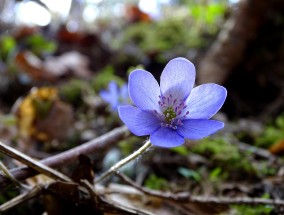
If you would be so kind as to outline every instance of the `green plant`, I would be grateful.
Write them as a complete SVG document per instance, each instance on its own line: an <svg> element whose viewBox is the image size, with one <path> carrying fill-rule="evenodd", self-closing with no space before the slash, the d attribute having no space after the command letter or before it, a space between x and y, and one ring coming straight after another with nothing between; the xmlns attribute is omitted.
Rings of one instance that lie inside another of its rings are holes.
<svg viewBox="0 0 284 215"><path fill-rule="evenodd" d="M89 87L89 82L88 82L81 80L75 79L73 79L63 84L60 88L60 93L64 100L73 104L80 104L82 101L82 91L87 88Z"/></svg>
<svg viewBox="0 0 284 215"><path fill-rule="evenodd" d="M230 170L230 169L234 168L236 171L241 170L246 172L255 174L255 168L249 159L250 154L248 153L241 153L236 145L231 144L226 141L226 140L218 138L215 139L211 138L207 138L202 140L200 144L195 145L192 149L193 152L198 153L204 155L209 158L224 171Z"/></svg>
<svg viewBox="0 0 284 215"><path fill-rule="evenodd" d="M232 206L232 209L233 207L235 211L234 215L267 215L271 214L273 207L266 205L253 206L241 205L235 205L237 206Z"/></svg>
<svg viewBox="0 0 284 215"><path fill-rule="evenodd" d="M159 190L163 190L167 188L168 188L168 183L166 179L159 177L154 174L150 174L148 178L146 179L145 184L146 187L152 189Z"/></svg>
<svg viewBox="0 0 284 215"><path fill-rule="evenodd" d="M186 146L182 145L182 146L175 147L170 149L170 150L175 152L176 153L180 154L180 155L184 156L188 155L190 151L189 150Z"/></svg>
<svg viewBox="0 0 284 215"><path fill-rule="evenodd" d="M177 172L183 176L188 179L192 179L198 182L201 180L201 176L200 175L197 171L183 167L179 167L177 171L179 171Z"/></svg>
<svg viewBox="0 0 284 215"><path fill-rule="evenodd" d="M91 84L93 88L96 92L98 92L102 89L107 87L110 81L114 81L120 85L122 85L124 82L124 80L120 77L116 75L115 76L115 72L113 66L109 65L110 66L107 66L96 75L91 82Z"/></svg>
<svg viewBox="0 0 284 215"><path fill-rule="evenodd" d="M55 51L57 47L55 43L55 42L49 40L42 35L40 34L35 34L26 38L24 42L33 53L39 56L41 56L44 54L51 54Z"/></svg>
<svg viewBox="0 0 284 215"><path fill-rule="evenodd" d="M201 140L200 143L193 146L192 151L197 153L204 154L210 154L210 155L212 159L224 162L233 161L242 159L242 157L238 149L235 145L228 143L226 140L222 139L204 138L206 139Z"/></svg>
<svg viewBox="0 0 284 215"><path fill-rule="evenodd" d="M6 35L0 38L0 48L1 46L0 53L0 60L5 61L5 62L10 60L9 59L15 50L16 48L16 42L14 38L10 36Z"/></svg>
<svg viewBox="0 0 284 215"><path fill-rule="evenodd" d="M275 122L268 125L266 127L264 130L262 135L257 138L256 139L255 144L258 146L262 147L267 148L276 142L280 140L284 139L284 114L282 114L276 118Z"/></svg>

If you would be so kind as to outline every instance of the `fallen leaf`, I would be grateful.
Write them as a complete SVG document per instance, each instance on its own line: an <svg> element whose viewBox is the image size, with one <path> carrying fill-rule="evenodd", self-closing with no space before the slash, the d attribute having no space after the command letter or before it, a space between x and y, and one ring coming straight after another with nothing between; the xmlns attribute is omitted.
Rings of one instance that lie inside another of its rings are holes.
<svg viewBox="0 0 284 215"><path fill-rule="evenodd" d="M65 75L69 75L67 74L80 78L86 78L90 77L91 73L92 72L88 69L89 63L89 61L87 57L75 51L71 51L63 54L61 56L55 57L50 57L48 58L43 62L43 66L45 70L46 71L50 74L55 77L59 77Z"/></svg>
<svg viewBox="0 0 284 215"><path fill-rule="evenodd" d="M91 159L88 157L84 155L81 155L78 157L79 163L76 168L73 172L71 177L75 182L79 182L84 179L85 179L91 183L92 184L94 180L94 170L93 172L94 165Z"/></svg>
<svg viewBox="0 0 284 215"><path fill-rule="evenodd" d="M284 153L284 139L280 140L276 142L270 146L269 150L272 154L279 155L283 155Z"/></svg>
<svg viewBox="0 0 284 215"><path fill-rule="evenodd" d="M74 51L65 53L60 56L46 58L44 61L39 58L31 52L27 51L22 51L17 54L15 58L15 62L18 68L25 73L30 76L33 80L42 81L54 82L65 76L71 76L79 78L83 78L85 79L90 77L91 71L88 69L89 65L89 61L87 57L79 53Z"/></svg>
<svg viewBox="0 0 284 215"><path fill-rule="evenodd" d="M31 52L27 51L22 51L17 54L15 58L15 63L18 68L27 74L33 79L35 80L48 81L50 82L55 81L55 76L45 70L42 60L40 59L35 55Z"/></svg>
<svg viewBox="0 0 284 215"><path fill-rule="evenodd" d="M70 105L59 100L59 98L57 89L52 87L44 87L40 88L33 88L29 94L26 97L19 101L17 103L15 112L18 119L17 121L18 125L19 136L26 140L33 138L37 140L44 141L56 139L61 140L65 139L68 135L73 123L73 111Z"/></svg>

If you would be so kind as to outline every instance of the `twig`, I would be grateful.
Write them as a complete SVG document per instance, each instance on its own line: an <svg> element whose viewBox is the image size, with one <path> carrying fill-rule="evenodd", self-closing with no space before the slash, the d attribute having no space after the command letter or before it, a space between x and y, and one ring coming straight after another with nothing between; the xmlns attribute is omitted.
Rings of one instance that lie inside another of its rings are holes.
<svg viewBox="0 0 284 215"><path fill-rule="evenodd" d="M215 197L197 196L191 196L189 200L190 202L205 203L226 204L224 205L235 204L255 205L268 205L279 206L283 207L284 205L284 201L279 199L269 199L257 198L241 197L237 198L221 197Z"/></svg>
<svg viewBox="0 0 284 215"><path fill-rule="evenodd" d="M14 183L18 186L28 190L29 188L29 187L23 184L22 184L13 177L13 176L3 163L0 161L0 168L7 177Z"/></svg>
<svg viewBox="0 0 284 215"><path fill-rule="evenodd" d="M98 150L101 150L108 147L113 143L125 138L129 133L128 129L124 125L111 131L99 137L94 139L74 148L69 150L40 161L40 163L50 167L56 167L68 164L77 160L78 156L81 154L89 154L93 153ZM32 169L28 167L20 167L16 168L10 170L10 172L16 180L23 180L29 177L32 177L38 173ZM8 177L0 172L0 189L5 187L11 183Z"/></svg>
<svg viewBox="0 0 284 215"><path fill-rule="evenodd" d="M273 162L275 161L279 161L279 158L273 154L269 151L263 148L258 147L250 144L245 143L240 141L236 138L229 135L227 141L233 144L241 151L252 153L254 155L261 158L266 159L269 161Z"/></svg>
<svg viewBox="0 0 284 215"><path fill-rule="evenodd" d="M123 181L132 186L138 190L148 195L153 196L164 199L171 200L183 203L189 202L204 203L211 203L227 205L232 204L258 205L263 205L284 206L284 200L276 199L269 199L255 198L243 197L237 198L221 197L199 196L191 195L191 194L187 192L177 193L178 194L167 192L163 192L149 189L141 186L137 184L129 178L126 176L119 173L116 173L117 176L123 180Z"/></svg>
<svg viewBox="0 0 284 215"><path fill-rule="evenodd" d="M250 152L257 156L264 158L271 161L276 161L278 158L267 150L251 145L242 142L235 140L237 141L233 141L233 142L240 150Z"/></svg>
<svg viewBox="0 0 284 215"><path fill-rule="evenodd" d="M6 145L0 141L0 152L25 164L31 168L52 178L56 180L60 180L68 182L69 182L73 181L68 177L61 173L37 161L32 158L13 148L7 145Z"/></svg>
<svg viewBox="0 0 284 215"><path fill-rule="evenodd" d="M126 183L130 185L140 191L151 196L154 196L159 198L171 200L176 201L180 201L187 202L191 197L190 193L186 192L185 192L174 194L170 192L163 192L146 188L139 185L133 181L128 177L123 174L116 172L115 175L117 176L121 179Z"/></svg>
<svg viewBox="0 0 284 215"><path fill-rule="evenodd" d="M95 183L98 183L102 181L106 178L110 176L120 169L122 167L142 154L152 145L149 140L143 145L143 146L136 151L120 161L113 166L99 177L95 180Z"/></svg>
<svg viewBox="0 0 284 215"><path fill-rule="evenodd" d="M5 204L0 205L0 213L4 212L11 208L20 204L24 202L41 194L42 188L43 187L35 186L33 189L27 192L17 196L9 201L4 203Z"/></svg>

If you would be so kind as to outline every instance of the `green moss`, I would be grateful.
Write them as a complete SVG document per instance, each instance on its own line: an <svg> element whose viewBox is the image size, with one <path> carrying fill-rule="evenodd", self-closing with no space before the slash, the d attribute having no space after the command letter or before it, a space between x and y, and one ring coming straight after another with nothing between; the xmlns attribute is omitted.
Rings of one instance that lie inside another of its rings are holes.
<svg viewBox="0 0 284 215"><path fill-rule="evenodd" d="M215 139L207 138L202 140L199 144L195 145L192 149L193 152L201 154L212 160L214 164L221 168L224 171L231 171L229 170L233 169L236 171L244 171L250 174L255 174L255 169L250 160L249 159L250 154L246 153L241 153L237 147L238 146L228 143L226 140L222 139Z"/></svg>
<svg viewBox="0 0 284 215"><path fill-rule="evenodd" d="M182 146L171 148L170 149L170 150L175 152L183 156L185 156L189 154L189 150L186 146L182 145Z"/></svg>
<svg viewBox="0 0 284 215"><path fill-rule="evenodd" d="M65 100L73 104L80 104L82 101L82 93L83 89L88 88L89 83L85 81L76 79L72 79L60 87L60 94L63 98Z"/></svg>
<svg viewBox="0 0 284 215"><path fill-rule="evenodd" d="M267 215L271 214L273 207L266 205L253 206L241 205L232 206L233 210L234 208L234 215Z"/></svg>
<svg viewBox="0 0 284 215"><path fill-rule="evenodd" d="M191 1L182 6L184 8L175 8L176 13L168 12L164 19L157 21L136 23L127 27L120 35L113 40L111 45L118 50L122 50L126 47L133 46L138 50L133 52L135 56L139 55L141 56L154 53L157 60L163 63L168 60L169 55L177 55L182 56L188 54L189 50L199 49L207 46L210 42L210 38L214 38L218 30L220 21L222 21L226 10L226 4L222 3L199 3Z"/></svg>
<svg viewBox="0 0 284 215"><path fill-rule="evenodd" d="M266 127L264 130L262 135L257 138L256 137L255 144L258 146L266 148L270 147L273 144L279 140L280 140L284 139L284 114L282 114L276 118L275 122L268 125Z"/></svg>
<svg viewBox="0 0 284 215"><path fill-rule="evenodd" d="M217 139L205 138L207 139L203 139L200 143L195 145L192 149L193 152L201 154L210 154L212 159L224 162L231 161L240 160L242 157L238 149L235 145L231 144L230 144L223 139Z"/></svg>

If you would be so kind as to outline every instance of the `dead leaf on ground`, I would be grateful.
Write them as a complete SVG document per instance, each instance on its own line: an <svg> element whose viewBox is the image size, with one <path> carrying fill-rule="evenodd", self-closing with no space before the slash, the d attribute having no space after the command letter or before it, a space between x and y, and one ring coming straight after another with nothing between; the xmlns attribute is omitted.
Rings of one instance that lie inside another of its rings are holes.
<svg viewBox="0 0 284 215"><path fill-rule="evenodd" d="M89 65L89 61L87 57L79 53L74 51L65 53L60 56L46 58L44 61L39 58L31 52L27 51L22 51L17 54L15 58L15 62L18 68L24 72L32 78L32 79L40 81L46 81L53 82L58 80L64 76L70 76L79 78L83 78L85 79L91 77L91 71L88 69Z"/></svg>
<svg viewBox="0 0 284 215"><path fill-rule="evenodd" d="M283 139L281 140L280 140L276 142L270 146L269 150L272 154L279 155L284 155L284 139Z"/></svg>
<svg viewBox="0 0 284 215"><path fill-rule="evenodd" d="M64 214L73 215L83 214L85 215L92 214L104 215L98 210L97 210L92 200L88 194L79 189L79 184L70 183L56 182L47 186L43 196L44 203L47 214L52 215L60 215Z"/></svg>
<svg viewBox="0 0 284 215"><path fill-rule="evenodd" d="M18 129L19 135L22 139L27 140L32 138L37 140L44 141L56 139L61 140L65 139L68 135L73 123L73 111L70 105L61 101L59 98L57 89L52 87L44 87L40 88L33 88L30 93L16 104L14 110L17 117Z"/></svg>
<svg viewBox="0 0 284 215"><path fill-rule="evenodd" d="M31 77L32 79L37 80L53 82L53 80L54 82L56 77L46 71L43 64L42 60L40 59L35 55L31 52L27 51L22 51L17 54L15 58L15 63L17 67Z"/></svg>
<svg viewBox="0 0 284 215"><path fill-rule="evenodd" d="M76 168L73 172L73 173L71 177L75 182L79 182L84 179L85 179L90 183L92 184L94 180L94 170L93 172L94 165L92 161L88 156L84 155L79 155L78 159L79 161L79 163Z"/></svg>
<svg viewBox="0 0 284 215"><path fill-rule="evenodd" d="M88 68L89 64L89 61L87 57L75 51L71 51L73 52L68 52L63 54L60 56L47 58L43 63L43 65L46 71L56 77L59 77L65 75L71 75L75 77L82 78L89 78L91 74L91 72Z"/></svg>
<svg viewBox="0 0 284 215"><path fill-rule="evenodd" d="M145 194L133 187L127 185L117 184L111 184L106 187L100 185L96 185L96 189L99 193L104 194L107 200L112 201L118 204L126 206L130 208L137 208L151 214L157 214L170 215L174 214L189 215L208 215L217 214L226 211L228 207L219 206L221 207L216 207L216 204L196 203L191 202L187 203L176 202L151 196Z"/></svg>

